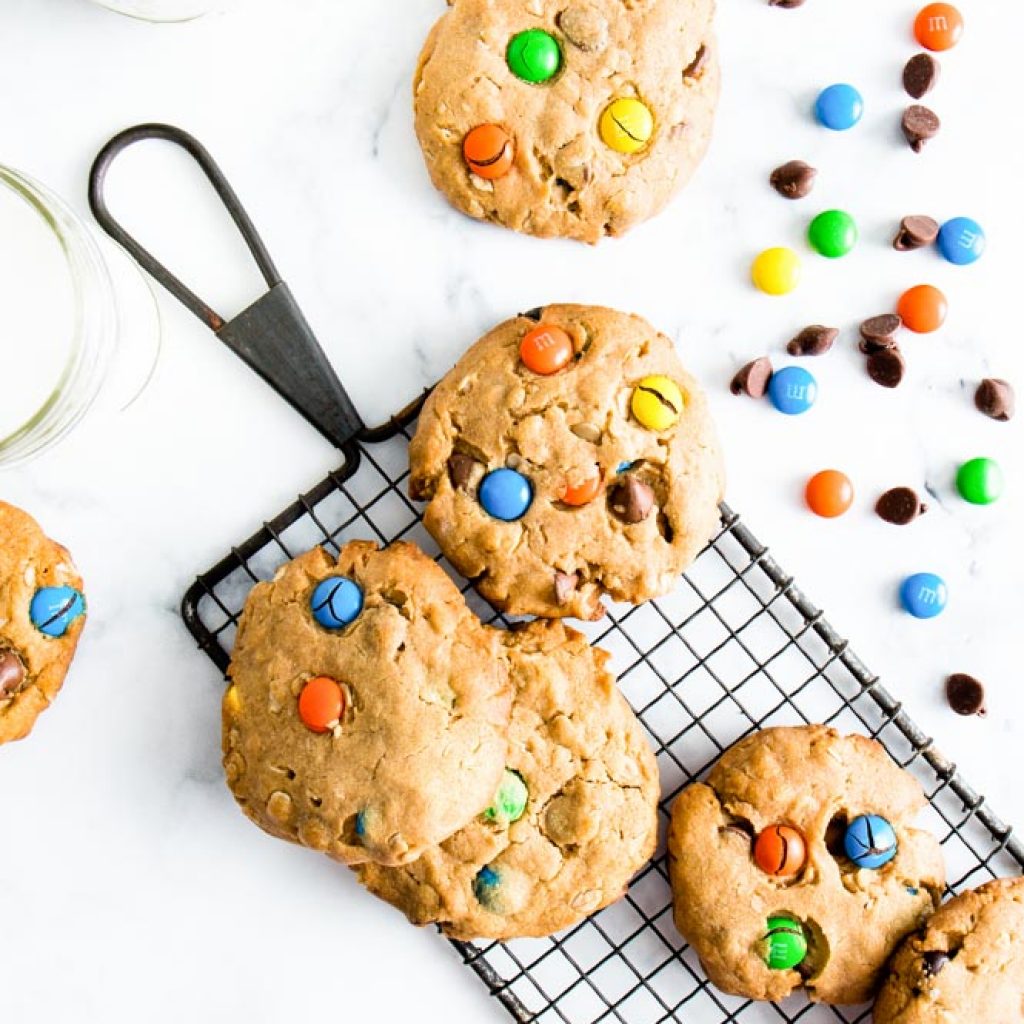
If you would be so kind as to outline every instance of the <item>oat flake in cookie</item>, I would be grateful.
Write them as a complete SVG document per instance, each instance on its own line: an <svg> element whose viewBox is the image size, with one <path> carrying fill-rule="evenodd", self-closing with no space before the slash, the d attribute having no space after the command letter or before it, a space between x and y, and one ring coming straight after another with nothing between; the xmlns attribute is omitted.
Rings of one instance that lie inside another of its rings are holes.
<svg viewBox="0 0 1024 1024"><path fill-rule="evenodd" d="M45 536L38 524L22 510L0 501L0 744L27 736L40 713L48 707L62 686L85 621L85 601L82 591L82 582L67 550Z"/></svg>
<svg viewBox="0 0 1024 1024"><path fill-rule="evenodd" d="M618 235L660 211L692 175L708 147L719 90L719 68L713 30L714 0L450 0L448 10L429 33L414 80L415 128L433 183L463 213L539 237L561 236L594 243L606 235ZM486 138L492 143L489 153L480 143Z"/></svg>
<svg viewBox="0 0 1024 1024"><path fill-rule="evenodd" d="M367 864L357 869L363 885L405 913L414 924L439 923L448 935L462 939L544 936L566 928L621 897L632 877L653 855L657 834L658 772L644 731L607 670L608 653L590 647L583 636L558 622L534 622L523 631L507 634L507 648L515 690L505 779L488 810L437 848L427 851L415 863L396 869Z"/></svg>
<svg viewBox="0 0 1024 1024"><path fill-rule="evenodd" d="M410 451L412 497L427 501L424 523L451 562L496 606L513 614L600 619L602 594L635 604L668 592L717 529L724 477L721 456L703 392L681 365L670 340L640 318L599 307L554 304L504 322L472 346L426 401ZM563 353L554 363L536 361L537 350Z"/></svg>
<svg viewBox="0 0 1024 1024"><path fill-rule="evenodd" d="M939 904L945 877L941 847L933 836L912 826L926 802L920 784L891 760L879 743L861 736L843 736L826 726L769 729L744 739L724 754L705 781L686 788L673 805L668 848L676 925L698 954L711 982L727 993L762 1000L782 1000L803 986L812 1000L845 1005L872 999L886 961L903 937L922 925ZM778 878L759 867L753 853L758 836L781 825L797 830L803 840L805 857L797 874Z"/></svg>
<svg viewBox="0 0 1024 1024"><path fill-rule="evenodd" d="M229 672L232 682L223 701L224 764L230 788L247 815L268 833L311 847L351 865L369 860L401 865L448 837L488 806L504 770L511 696L506 660L501 657L500 636L480 624L444 571L412 544L399 543L381 551L368 542L349 542L336 561L319 548L280 568L273 581L256 585L246 603Z"/></svg>

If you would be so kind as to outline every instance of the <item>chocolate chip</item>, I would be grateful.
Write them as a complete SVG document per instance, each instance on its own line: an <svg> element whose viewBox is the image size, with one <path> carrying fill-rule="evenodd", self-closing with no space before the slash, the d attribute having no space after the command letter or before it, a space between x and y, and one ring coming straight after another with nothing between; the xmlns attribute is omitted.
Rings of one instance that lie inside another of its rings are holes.
<svg viewBox="0 0 1024 1024"><path fill-rule="evenodd" d="M950 958L946 953L939 951L927 951L922 956L922 960L924 972L927 976L932 977L939 974L947 964Z"/></svg>
<svg viewBox="0 0 1024 1024"><path fill-rule="evenodd" d="M627 524L634 524L644 521L650 514L655 504L655 495L652 488L638 479L635 475L630 474L612 488L609 498L612 512L622 521Z"/></svg>
<svg viewBox="0 0 1024 1024"><path fill-rule="evenodd" d="M901 383L905 373L905 361L897 348L885 348L871 353L867 360L867 373L875 383L887 388L895 388Z"/></svg>
<svg viewBox="0 0 1024 1024"><path fill-rule="evenodd" d="M956 673L949 676L947 680L945 689L947 702L953 711L962 716L986 715L985 702L985 690L983 684L974 677L964 673Z"/></svg>
<svg viewBox="0 0 1024 1024"><path fill-rule="evenodd" d="M811 325L801 330L787 345L787 352L793 356L816 356L825 354L831 349L839 333L838 329L817 325Z"/></svg>
<svg viewBox="0 0 1024 1024"><path fill-rule="evenodd" d="M543 307L536 307L520 314L521 317L538 322L542 319L543 311Z"/></svg>
<svg viewBox="0 0 1024 1024"><path fill-rule="evenodd" d="M940 66L938 62L931 54L923 53L918 53L909 60L905 66L903 73L903 84L906 91L912 98L919 99L929 92L937 82L940 72Z"/></svg>
<svg viewBox="0 0 1024 1024"><path fill-rule="evenodd" d="M939 224L935 219L924 215L912 215L902 218L899 230L894 239L893 246L897 251L910 251L922 248L933 243L937 238L939 231Z"/></svg>
<svg viewBox="0 0 1024 1024"><path fill-rule="evenodd" d="M883 314L866 319L859 328L862 341L870 346L865 350L869 352L896 347L896 335L902 326L902 319L896 314Z"/></svg>
<svg viewBox="0 0 1024 1024"><path fill-rule="evenodd" d="M470 490L473 485L478 474L482 475L483 466L473 457L456 451L449 458L447 463L449 476L452 486L456 489Z"/></svg>
<svg viewBox="0 0 1024 1024"><path fill-rule="evenodd" d="M932 139L939 132L941 125L939 117L930 109L920 104L914 104L907 108L904 113L901 124L904 136L914 152L920 153L924 147L925 143Z"/></svg>
<svg viewBox="0 0 1024 1024"><path fill-rule="evenodd" d="M792 9L800 7L806 0L768 0L769 6L782 8L783 9Z"/></svg>
<svg viewBox="0 0 1024 1024"><path fill-rule="evenodd" d="M7 649L0 649L0 700L10 698L20 691L26 678L25 668L20 658L14 651Z"/></svg>
<svg viewBox="0 0 1024 1024"><path fill-rule="evenodd" d="M701 44L691 64L684 70L683 75L684 80L700 80L703 76L705 70L710 56L708 48L705 44Z"/></svg>
<svg viewBox="0 0 1024 1024"><path fill-rule="evenodd" d="M774 169L770 177L770 184L773 189L785 198L792 200L803 198L811 192L817 176L817 170L801 160L792 160Z"/></svg>
<svg viewBox="0 0 1024 1024"><path fill-rule="evenodd" d="M903 486L893 488L883 493L876 503L875 510L878 516L887 522L896 525L906 525L912 522L927 511L928 506L920 500L919 495L911 488Z"/></svg>
<svg viewBox="0 0 1024 1024"><path fill-rule="evenodd" d="M731 392L735 395L745 395L755 398L762 398L767 392L768 384L773 373L772 363L768 357L760 357L747 364L736 373L730 385Z"/></svg>
<svg viewBox="0 0 1024 1024"><path fill-rule="evenodd" d="M568 604L573 594L577 590L579 583L579 577L578 573L567 574L556 570L554 577L554 586L557 604L560 606L564 606Z"/></svg>
<svg viewBox="0 0 1024 1024"><path fill-rule="evenodd" d="M1003 422L1010 420L1015 412L1015 393L1013 387L1005 380L994 378L986 378L979 385L975 395L975 404L979 411L993 419Z"/></svg>

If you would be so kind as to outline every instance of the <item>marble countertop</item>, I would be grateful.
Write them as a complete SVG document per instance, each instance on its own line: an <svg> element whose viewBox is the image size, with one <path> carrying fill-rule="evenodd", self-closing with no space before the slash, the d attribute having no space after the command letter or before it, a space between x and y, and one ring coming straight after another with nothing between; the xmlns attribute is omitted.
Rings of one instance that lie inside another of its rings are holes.
<svg viewBox="0 0 1024 1024"><path fill-rule="evenodd" d="M522 238L460 218L430 188L411 129L410 70L441 0L239 0L232 12L173 27L137 23L80 0L5 0L0 11L0 89L6 98L1 160L41 178L84 213L87 168L102 142L125 125L157 119L183 125L207 144L236 186L367 422L379 421L443 372L470 341L509 313L549 301L598 302L639 312L670 334L709 390L729 459L729 501L1005 819L1024 823L1024 793L1013 758L1024 741L1015 623L1024 616L1021 423L994 424L972 410L973 384L990 373L1024 383L1017 314L1024 164L1012 67L1024 26L1024 7L960 0L969 28L929 101L943 116L943 133L918 157L899 138L900 71L909 54L914 0L810 0L797 11L769 9L763 0L722 0L719 23L726 81L713 149L692 186L660 219L596 248ZM260 836L233 807L219 770L219 675L186 633L176 609L188 582L336 463L334 451L166 295L159 295L164 344L151 385L124 410L133 383L123 371L81 429L49 456L0 477L0 496L27 508L73 550L88 584L92 616L66 690L30 739L0 753L0 838L8 866L0 907L0 1018L13 1022L315 1021L328 1017L500 1021L504 1015L434 933L403 927L329 861ZM233 313L258 294L258 281L193 170L178 154L153 146L119 166L111 182L114 209L223 311ZM787 337L812 321L843 327L839 348L813 365L822 395L811 415L793 420L727 392L733 369L765 351L783 361ZM894 393L871 384L856 353L855 325L920 280L946 288L952 309L941 334L907 340L908 380ZM749 259L763 246L801 243L808 217L831 205L857 216L863 240L851 257L833 263L805 254L805 283L793 296L770 300L748 286ZM895 254L888 239L902 214L971 215L988 227L989 251L975 268L953 268L931 253ZM817 521L801 507L803 480L826 465L846 469L859 488L856 508L839 522ZM817 89L839 79L858 84L868 103L863 124L842 136L815 127L807 113ZM993 508L970 508L954 495L957 462L984 453L1002 460L1008 495ZM944 574L953 595L945 616L917 623L896 608L899 578L924 568ZM883 525L870 511L876 494L896 483L929 490L933 511L905 531ZM989 684L989 718L960 720L943 705L942 681L952 670L975 673ZM813 198L788 204L766 187L771 167L798 156L821 169ZM126 346L146 344L144 328L128 323Z"/></svg>

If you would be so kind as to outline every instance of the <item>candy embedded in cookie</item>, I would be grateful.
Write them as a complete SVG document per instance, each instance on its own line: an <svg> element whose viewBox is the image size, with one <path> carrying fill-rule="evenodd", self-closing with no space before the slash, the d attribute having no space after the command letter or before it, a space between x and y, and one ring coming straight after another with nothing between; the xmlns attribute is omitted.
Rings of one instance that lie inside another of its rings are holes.
<svg viewBox="0 0 1024 1024"><path fill-rule="evenodd" d="M847 856L857 867L873 870L882 868L897 856L898 842L895 830L887 820L879 815L870 814L856 817L848 826L844 838L844 849Z"/></svg>
<svg viewBox="0 0 1024 1024"><path fill-rule="evenodd" d="M341 577L331 577L319 583L314 589L310 599L310 606L314 617L321 626L330 630L340 630L351 624L359 614L363 606L363 597L361 589L354 581Z"/></svg>
<svg viewBox="0 0 1024 1024"><path fill-rule="evenodd" d="M800 832L788 825L774 825L765 829L758 835L754 848L754 857L757 864L766 873L776 877L789 878L796 876L803 870L807 858L806 844Z"/></svg>
<svg viewBox="0 0 1024 1024"><path fill-rule="evenodd" d="M792 917L776 916L768 919L766 933L762 941L762 956L768 968L774 971L788 971L798 967L806 958L808 950L807 939L802 925Z"/></svg>
<svg viewBox="0 0 1024 1024"><path fill-rule="evenodd" d="M481 179L492 181L505 176L512 168L515 156L515 145L511 136L498 124L483 124L475 127L466 134L463 144L463 153L466 164L470 171Z"/></svg>
<svg viewBox="0 0 1024 1024"><path fill-rule="evenodd" d="M52 587L43 587L36 591L30 604L29 612L32 623L38 631L48 637L57 638L63 637L74 622L85 614L85 601L81 592L72 586L63 585Z"/></svg>

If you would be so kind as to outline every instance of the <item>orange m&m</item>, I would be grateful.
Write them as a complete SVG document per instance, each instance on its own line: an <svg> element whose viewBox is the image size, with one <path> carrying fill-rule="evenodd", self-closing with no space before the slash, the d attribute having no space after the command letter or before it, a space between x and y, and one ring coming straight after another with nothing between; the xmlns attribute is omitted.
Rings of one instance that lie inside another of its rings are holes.
<svg viewBox="0 0 1024 1024"><path fill-rule="evenodd" d="M905 327L917 333L930 333L940 328L945 321L948 307L946 297L939 289L929 285L918 285L904 292L898 302L897 311Z"/></svg>
<svg viewBox="0 0 1024 1024"><path fill-rule="evenodd" d="M831 469L821 471L810 478L806 486L805 496L808 507L817 515L826 518L833 518L843 515L851 507L854 496L854 490L851 482L847 476L838 470Z"/></svg>
<svg viewBox="0 0 1024 1024"><path fill-rule="evenodd" d="M798 874L805 864L807 854L805 840L799 831L787 825L773 825L763 830L756 839L754 850L754 859L759 868L766 873L776 877L789 878Z"/></svg>
<svg viewBox="0 0 1024 1024"><path fill-rule="evenodd" d="M463 152L465 160L471 171L482 178L490 180L497 179L508 173L514 161L515 149L512 138L501 126L494 124L483 124L472 129L466 136L463 143Z"/></svg>
<svg viewBox="0 0 1024 1024"><path fill-rule="evenodd" d="M595 470L594 475L577 484L567 483L561 498L562 502L571 506L582 506L588 504L596 498L601 488L601 475Z"/></svg>
<svg viewBox="0 0 1024 1024"><path fill-rule="evenodd" d="M299 697L298 706L300 719L312 732L325 733L333 730L341 720L345 707L345 697L341 687L335 680L322 676L308 679Z"/></svg>
<svg viewBox="0 0 1024 1024"><path fill-rule="evenodd" d="M528 369L540 375L552 375L567 366L573 358L574 353L572 340L566 331L558 327L543 324L526 333L520 345L520 359Z"/></svg>
<svg viewBox="0 0 1024 1024"><path fill-rule="evenodd" d="M914 34L921 45L930 51L945 51L956 45L962 35L964 24L962 16L958 9L951 4L938 2L928 4L917 15L914 25Z"/></svg>

